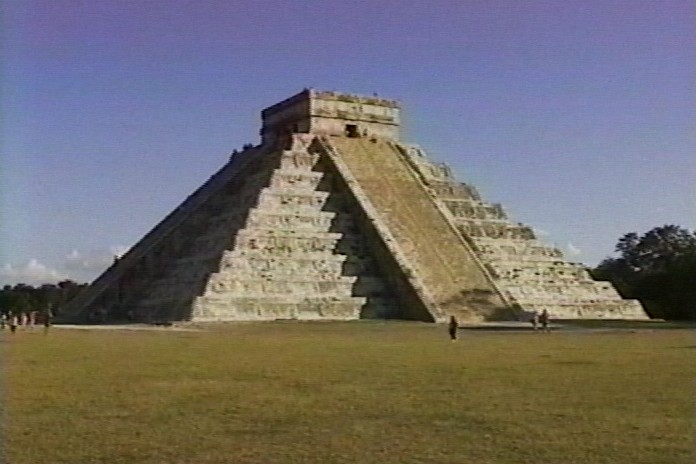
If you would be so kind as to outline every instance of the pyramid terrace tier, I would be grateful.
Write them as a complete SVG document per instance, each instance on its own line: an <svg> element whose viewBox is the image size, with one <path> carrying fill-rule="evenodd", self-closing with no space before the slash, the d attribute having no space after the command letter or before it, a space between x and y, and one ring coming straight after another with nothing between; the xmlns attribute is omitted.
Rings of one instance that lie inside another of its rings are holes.
<svg viewBox="0 0 696 464"><path fill-rule="evenodd" d="M285 207L282 211L269 211L255 207L250 213L246 223L248 228L259 229L267 229L297 231L312 231L317 232L329 230L336 217L336 213L327 211L317 211L304 208L287 208L291 210L287 212Z"/></svg>
<svg viewBox="0 0 696 464"><path fill-rule="evenodd" d="M340 233L322 232L315 232L293 233L293 231L253 230L246 229L240 232L236 239L236 246L241 249L254 250L262 250L266 252L278 255L289 255L297 253L333 253L337 242L344 235Z"/></svg>
<svg viewBox="0 0 696 464"><path fill-rule="evenodd" d="M322 209L326 203L329 193L321 191L289 190L276 190L267 188L262 191L257 207L263 209L274 210L283 207L290 207L297 211L307 212Z"/></svg>
<svg viewBox="0 0 696 464"><path fill-rule="evenodd" d="M489 262L503 261L518 262L527 262L525 261L540 262L547 261L559 263L560 264L564 262L562 253L559 249L545 245L537 240L523 239L506 239L482 237L477 237L472 240L482 257Z"/></svg>
<svg viewBox="0 0 696 464"><path fill-rule="evenodd" d="M543 300L569 303L576 302L584 302L589 303L595 301L621 300L612 286L605 283L590 281L570 285L560 282L535 283L534 285L522 283L510 284L505 285L506 290L517 302Z"/></svg>
<svg viewBox="0 0 696 464"><path fill-rule="evenodd" d="M452 170L447 164L435 162L417 145L400 143L397 147L407 161L420 176L426 185L430 186L440 184L457 184L459 183L453 174ZM475 198L480 198L475 188L471 187L468 193Z"/></svg>
<svg viewBox="0 0 696 464"><path fill-rule="evenodd" d="M374 319L396 319L401 318L401 308L391 300L382 300L375 298L352 297L341 300L323 300L307 299L295 302L284 302L266 301L259 299L243 302L219 302L203 300L193 313L193 319L197 321L268 321L288 319L297 320L339 320Z"/></svg>
<svg viewBox="0 0 696 464"><path fill-rule="evenodd" d="M197 321L231 321L238 320L242 321L291 319L296 320L352 320L359 319L362 311L367 302L367 298L359 297L345 297L341 298L323 297L311 297L275 296L264 295L253 297L206 296L197 298L194 304L193 319Z"/></svg>
<svg viewBox="0 0 696 464"><path fill-rule="evenodd" d="M319 156L315 154L307 152L306 150L289 150L282 152L279 168L284 171L299 171L310 172L315 166L319 160Z"/></svg>
<svg viewBox="0 0 696 464"><path fill-rule="evenodd" d="M365 296L369 295L384 296L390 294L382 279L374 277L342 276L327 275L318 277L300 276L271 276L260 279L253 276L243 277L230 277L223 274L213 274L206 287L209 293L228 293L240 296L250 296L259 297L266 295L328 296L333 297L352 296Z"/></svg>
<svg viewBox="0 0 696 464"><path fill-rule="evenodd" d="M568 302L570 303L559 302L527 301L524 305L525 310L528 314L535 312L540 315L545 309L552 319L620 319L643 320L648 319L641 304L636 300L615 300L610 301L584 302Z"/></svg>
<svg viewBox="0 0 696 464"><path fill-rule="evenodd" d="M489 220L472 220L460 220L456 221L457 227L461 233L472 238L483 237L507 239L528 239L530 240L535 238L533 231L530 227L519 224L513 224L509 222L496 222Z"/></svg>
<svg viewBox="0 0 696 464"><path fill-rule="evenodd" d="M483 202L479 200L454 198L442 199L443 204L446 206L455 218L490 220L496 221L499 220L507 220L507 216L501 205Z"/></svg>
<svg viewBox="0 0 696 464"><path fill-rule="evenodd" d="M224 271L237 272L264 278L271 274L276 277L283 276L314 276L319 277L327 275L373 275L376 271L372 268L370 258L356 256L336 255L309 256L305 255L281 256L259 253L253 254L249 253L243 254L236 251L227 251L223 257L220 269Z"/></svg>
<svg viewBox="0 0 696 464"><path fill-rule="evenodd" d="M426 182L430 192L443 200L461 200L473 202L477 202L481 200L480 195L475 188L467 184L458 182L430 180Z"/></svg>
<svg viewBox="0 0 696 464"><path fill-rule="evenodd" d="M504 261L499 260L489 262L489 267L495 277L510 281L517 280L528 283L553 281L554 282L560 281L571 282L585 281L594 282L585 268L579 265L562 261L526 261L516 260Z"/></svg>
<svg viewBox="0 0 696 464"><path fill-rule="evenodd" d="M316 190L323 178L328 176L321 172L295 169L291 169L283 169L275 171L271 179L270 187L273 189L286 190L298 190L311 191Z"/></svg>
<svg viewBox="0 0 696 464"><path fill-rule="evenodd" d="M211 276L207 283L201 279L188 281L164 282L152 289L147 298L143 299L139 306L175 306L181 302L189 300L196 296L190 289L199 287L199 295L214 296L219 299L243 297L248 298L259 298L279 296L337 298L353 296L390 297L390 292L383 279L378 277L364 276L325 275L315 276L270 275L264 278L251 275L247 276L233 276L223 273L216 273Z"/></svg>
<svg viewBox="0 0 696 464"><path fill-rule="evenodd" d="M280 277L274 279L270 278L260 279L252 277L238 276L231 277L224 274L213 274L207 285L207 291L214 293L228 293L240 296L252 296L259 297L263 295L310 295L340 297L352 294L352 289L358 277L352 276L327 276L320 280L315 278L309 279L304 276L293 278L284 275L282 281Z"/></svg>

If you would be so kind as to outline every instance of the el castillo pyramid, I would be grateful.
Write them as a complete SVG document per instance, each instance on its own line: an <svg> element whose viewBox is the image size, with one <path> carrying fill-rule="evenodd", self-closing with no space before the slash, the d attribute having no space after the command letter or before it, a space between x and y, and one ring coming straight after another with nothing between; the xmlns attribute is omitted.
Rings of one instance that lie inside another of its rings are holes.
<svg viewBox="0 0 696 464"><path fill-rule="evenodd" d="M485 202L474 187L456 180L448 166L432 161L421 148L399 141L400 107L397 101L307 89L262 111L261 144L234 153L226 164L62 310L66 320L89 322L98 315L100 321L243 321L250 320L395 318L439 322L454 314L461 321L526 319L533 311L547 310L553 318L643 319L647 317L639 301L622 299L610 283L593 281L583 266L566 261L561 252L540 242L530 227L511 221L500 205Z"/></svg>

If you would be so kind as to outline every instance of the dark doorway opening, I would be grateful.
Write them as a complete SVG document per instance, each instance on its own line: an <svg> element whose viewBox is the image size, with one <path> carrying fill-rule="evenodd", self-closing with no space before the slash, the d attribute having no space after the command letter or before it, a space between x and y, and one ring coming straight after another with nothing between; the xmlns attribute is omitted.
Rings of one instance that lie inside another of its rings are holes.
<svg viewBox="0 0 696 464"><path fill-rule="evenodd" d="M360 136L358 129L358 126L353 124L347 124L345 127L346 136L355 138Z"/></svg>

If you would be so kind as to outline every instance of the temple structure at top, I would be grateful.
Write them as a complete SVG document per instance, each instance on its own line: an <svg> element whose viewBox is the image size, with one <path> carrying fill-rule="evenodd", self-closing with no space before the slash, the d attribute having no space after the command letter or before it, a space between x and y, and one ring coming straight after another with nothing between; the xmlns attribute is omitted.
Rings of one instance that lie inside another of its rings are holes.
<svg viewBox="0 0 696 464"><path fill-rule="evenodd" d="M622 299L610 283L594 281L583 266L566 260L560 250L540 242L530 227L510 219L501 205L484 201L474 186L455 180L449 167L433 161L420 147L400 141L400 104L394 100L307 89L262 111L261 143L234 154L229 161L62 310L64 321L212 321L239 320L396 318L439 322L452 315L463 321L527 319L535 312L547 311L553 318L585 318L642 319L647 317L639 301Z"/></svg>
<svg viewBox="0 0 696 464"><path fill-rule="evenodd" d="M399 140L400 119L400 107L397 101L371 97L367 97L331 92L323 92L312 89L306 89L300 93L267 108L262 111L262 122L261 137L264 144L273 143L277 137L298 133L310 133L318 135L344 135L354 137L370 135L393 140Z"/></svg>

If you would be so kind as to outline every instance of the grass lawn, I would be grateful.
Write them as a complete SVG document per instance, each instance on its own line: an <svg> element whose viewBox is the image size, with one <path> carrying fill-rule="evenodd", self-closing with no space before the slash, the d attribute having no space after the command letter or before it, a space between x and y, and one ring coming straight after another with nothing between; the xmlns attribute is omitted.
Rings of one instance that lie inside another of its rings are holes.
<svg viewBox="0 0 696 464"><path fill-rule="evenodd" d="M552 322L562 324L569 327L596 328L634 329L696 329L696 321L673 321L651 320L606 320L599 319L595 320L555 320Z"/></svg>
<svg viewBox="0 0 696 464"><path fill-rule="evenodd" d="M444 326L415 323L358 322L354 323L270 323L227 325L200 332L83 330L55 329L48 335L24 332L0 335L3 364L4 436L6 456L10 464L271 463L510 463L559 464L643 463L688 464L694 463L694 422L696 411L696 338L694 330L570 331L547 334L462 331L457 343L448 342Z"/></svg>

